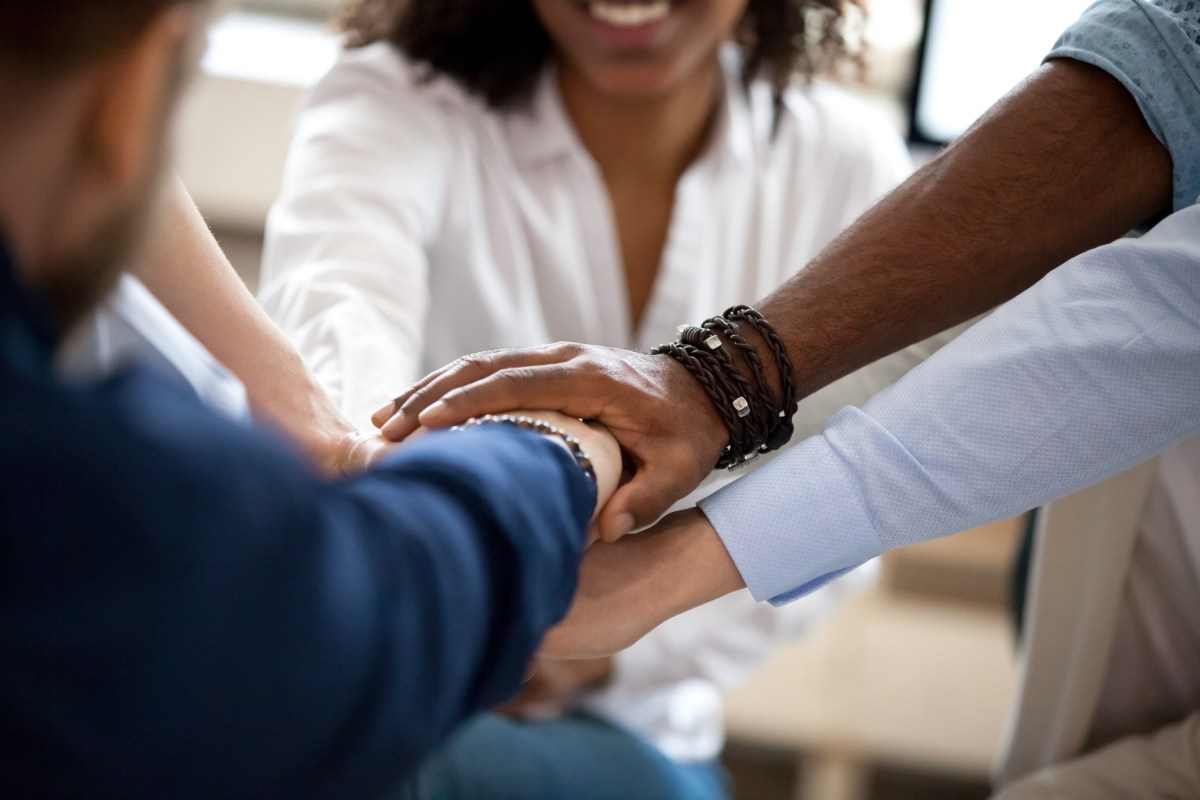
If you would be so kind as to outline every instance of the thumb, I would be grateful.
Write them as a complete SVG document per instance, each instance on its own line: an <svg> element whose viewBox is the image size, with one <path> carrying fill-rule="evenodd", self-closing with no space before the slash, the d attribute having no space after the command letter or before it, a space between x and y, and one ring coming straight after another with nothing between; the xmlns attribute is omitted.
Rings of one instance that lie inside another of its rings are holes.
<svg viewBox="0 0 1200 800"><path fill-rule="evenodd" d="M679 489L678 480L670 477L665 470L657 470L641 467L631 481L618 489L602 510L597 520L600 540L610 543L616 541L634 530L651 524L664 514L675 500L687 493Z"/></svg>

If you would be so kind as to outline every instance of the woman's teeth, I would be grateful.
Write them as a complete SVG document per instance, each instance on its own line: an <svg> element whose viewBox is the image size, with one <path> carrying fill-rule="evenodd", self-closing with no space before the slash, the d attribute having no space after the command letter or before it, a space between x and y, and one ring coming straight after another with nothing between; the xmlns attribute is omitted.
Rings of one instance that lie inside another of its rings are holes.
<svg viewBox="0 0 1200 800"><path fill-rule="evenodd" d="M659 0L651 3L620 3L590 2L587 7L591 16L600 21L616 27L635 27L659 21L667 17L671 6L670 0Z"/></svg>

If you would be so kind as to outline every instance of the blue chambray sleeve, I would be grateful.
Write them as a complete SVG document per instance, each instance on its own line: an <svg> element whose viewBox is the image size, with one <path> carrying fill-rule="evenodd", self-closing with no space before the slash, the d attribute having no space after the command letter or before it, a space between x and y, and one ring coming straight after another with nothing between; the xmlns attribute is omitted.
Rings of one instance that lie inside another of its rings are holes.
<svg viewBox="0 0 1200 800"><path fill-rule="evenodd" d="M1070 58L1101 68L1117 78L1135 98L1154 134L1169 150L1174 161L1174 210L1178 210L1200 201L1200 3L1195 0L1101 0L1088 8L1078 21L1065 32L1046 58Z"/></svg>
<svg viewBox="0 0 1200 800"><path fill-rule="evenodd" d="M871 401L864 409L846 408L834 417L821 435L804 442L768 466L722 490L701 504L757 600L790 601L883 551L1010 517L1130 468L1200 428L1200 205L1172 214L1143 238L1122 240L1077 257L1004 306Z"/></svg>

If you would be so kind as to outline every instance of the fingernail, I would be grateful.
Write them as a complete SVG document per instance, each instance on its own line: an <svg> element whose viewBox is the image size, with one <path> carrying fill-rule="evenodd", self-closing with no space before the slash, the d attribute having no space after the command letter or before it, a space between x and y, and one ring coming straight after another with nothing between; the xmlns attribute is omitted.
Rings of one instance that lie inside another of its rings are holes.
<svg viewBox="0 0 1200 800"><path fill-rule="evenodd" d="M398 400L392 400L381 407L370 416L373 421L386 415L389 418L399 411L400 405Z"/></svg>
<svg viewBox="0 0 1200 800"><path fill-rule="evenodd" d="M446 412L448 408L447 404L443 401L438 401L424 410L418 418L423 421L435 419Z"/></svg>
<svg viewBox="0 0 1200 800"><path fill-rule="evenodd" d="M616 516L610 526L611 540L618 539L630 533L634 529L635 523L633 515L628 513L623 513Z"/></svg>

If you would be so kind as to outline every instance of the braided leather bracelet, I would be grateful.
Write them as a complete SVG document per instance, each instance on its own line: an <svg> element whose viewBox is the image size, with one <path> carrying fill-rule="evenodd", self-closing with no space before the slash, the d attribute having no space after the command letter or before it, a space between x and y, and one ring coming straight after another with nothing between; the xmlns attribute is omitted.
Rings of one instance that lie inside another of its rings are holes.
<svg viewBox="0 0 1200 800"><path fill-rule="evenodd" d="M761 441L770 441L780 426L782 412L775 411L778 405L777 400L768 380L757 350L743 337L737 324L723 317L714 317L702 323L702 329L709 332L711 336L719 340L722 335L740 352L750 367L754 382L758 389L758 401L754 404L763 433Z"/></svg>
<svg viewBox="0 0 1200 800"><path fill-rule="evenodd" d="M733 402L739 418L746 427L746 439L753 441L761 441L767 438L770 428L770 407L774 405L773 400L765 404L761 388L766 385L764 380L757 383L760 388L758 394L743 377L733 359L728 353L720 336L700 327L682 325L677 328L680 343L690 345L695 349L695 354L702 359L714 359L719 363L714 365L716 374L723 377L726 385L736 390Z"/></svg>
<svg viewBox="0 0 1200 800"><path fill-rule="evenodd" d="M525 416L501 415L488 414L478 418L473 418L458 426L453 427L450 431L461 431L487 425L505 425L560 439L585 475L593 484L597 484L597 477L593 463L582 447L579 440L545 421Z"/></svg>
<svg viewBox="0 0 1200 800"><path fill-rule="evenodd" d="M749 412L749 403L729 381L727 376L709 369L700 356L697 348L684 343L668 343L655 348L651 352L655 354L667 355L683 365L702 387L724 424L729 434L729 443L716 463L715 468L731 468L745 461L748 453L757 450L755 443L749 438L741 415Z"/></svg>
<svg viewBox="0 0 1200 800"><path fill-rule="evenodd" d="M793 419L798 409L798 398L793 376L794 367L783 342L774 328L756 309L746 305L739 305L729 308L722 316L727 320L744 322L754 329L765 340L775 360L783 393L782 404L779 415L780 423L765 444L769 452L785 446L795 432Z"/></svg>
<svg viewBox="0 0 1200 800"><path fill-rule="evenodd" d="M761 314L748 305L731 307L723 316L708 320L700 327L683 325L678 328L680 342L657 346L650 353L669 356L683 365L701 385L729 432L729 444L718 461L717 467L735 468L752 460L762 453L779 449L789 441L794 432L793 416L798 408L797 394L792 376L792 364L781 338ZM766 371L757 350L742 335L738 322L748 325L760 335L771 351L777 367L783 392L782 407L767 378ZM730 354L724 349L723 335L743 356L750 369L754 386L743 376Z"/></svg>

